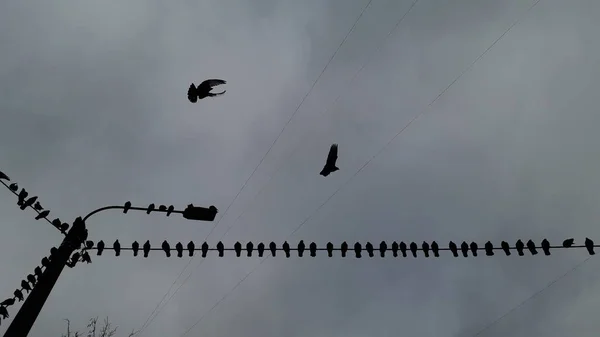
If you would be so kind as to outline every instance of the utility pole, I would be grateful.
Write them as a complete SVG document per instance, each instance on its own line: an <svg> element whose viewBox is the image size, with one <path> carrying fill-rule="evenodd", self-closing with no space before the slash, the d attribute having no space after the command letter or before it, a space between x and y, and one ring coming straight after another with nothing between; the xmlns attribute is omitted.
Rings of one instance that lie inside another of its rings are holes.
<svg viewBox="0 0 600 337"><path fill-rule="evenodd" d="M47 299L63 270L70 256L76 249L80 248L87 235L87 230L84 222L81 218L77 218L55 254L51 256L50 263L29 295L5 332L4 337L26 337L30 331Z"/></svg>

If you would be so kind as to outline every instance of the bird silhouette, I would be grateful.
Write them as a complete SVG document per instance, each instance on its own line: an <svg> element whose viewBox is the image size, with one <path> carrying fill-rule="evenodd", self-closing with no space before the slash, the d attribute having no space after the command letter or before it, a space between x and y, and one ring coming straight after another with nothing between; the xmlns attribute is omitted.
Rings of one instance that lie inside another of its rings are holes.
<svg viewBox="0 0 600 337"><path fill-rule="evenodd" d="M461 245L461 249L463 256L464 257L468 257L469 245L465 242L463 241Z"/></svg>
<svg viewBox="0 0 600 337"><path fill-rule="evenodd" d="M113 249L115 252L115 256L120 256L120 252L121 246L118 240L118 238L113 244Z"/></svg>
<svg viewBox="0 0 600 337"><path fill-rule="evenodd" d="M34 275L33 274L29 274L28 276L27 274L27 280L34 287L37 282L37 281Z"/></svg>
<svg viewBox="0 0 600 337"><path fill-rule="evenodd" d="M219 241L216 246L219 256L219 257L223 257L224 255L224 246L222 242L220 241Z"/></svg>
<svg viewBox="0 0 600 337"><path fill-rule="evenodd" d="M204 258L206 258L209 248L209 246L207 242L203 242L203 243L201 246L201 256ZM222 257L223 247L221 244L221 249L217 250L219 251L219 256ZM218 245L217 247L219 247Z"/></svg>
<svg viewBox="0 0 600 337"><path fill-rule="evenodd" d="M248 242L246 245L247 256L250 257L252 256L253 248L253 244L252 242Z"/></svg>
<svg viewBox="0 0 600 337"><path fill-rule="evenodd" d="M143 257L146 258L147 258L151 249L151 245L148 239L144 244L143 247Z"/></svg>
<svg viewBox="0 0 600 337"><path fill-rule="evenodd" d="M102 240L97 243L97 254L99 257L102 253L105 247L105 244Z"/></svg>
<svg viewBox="0 0 600 337"><path fill-rule="evenodd" d="M332 243L330 242L328 242L326 246L327 252L328 253L328 257L332 257L333 255L333 251L334 247Z"/></svg>
<svg viewBox="0 0 600 337"><path fill-rule="evenodd" d="M9 315L7 310L6 307L2 306L0 306L0 317L1 315L3 319L5 319L9 318Z"/></svg>
<svg viewBox="0 0 600 337"><path fill-rule="evenodd" d="M523 242L520 239L516 242L515 247L519 256L524 256L524 248L525 246Z"/></svg>
<svg viewBox="0 0 600 337"><path fill-rule="evenodd" d="M263 257L265 249L265 247L264 243L260 242L257 247L257 249L259 257Z"/></svg>
<svg viewBox="0 0 600 337"><path fill-rule="evenodd" d="M510 246L509 246L508 242L504 241L501 242L501 247L504 252L507 255L505 256L510 256L511 254L510 250Z"/></svg>
<svg viewBox="0 0 600 337"><path fill-rule="evenodd" d="M178 242L175 247L177 252L177 256L180 258L184 257L183 256L183 246L181 242Z"/></svg>
<svg viewBox="0 0 600 337"><path fill-rule="evenodd" d="M49 210L45 210L41 212L35 217L35 220L39 220L42 219L47 218L47 217L50 213L50 211Z"/></svg>
<svg viewBox="0 0 600 337"><path fill-rule="evenodd" d="M326 177L330 174L334 172L339 170L340 169L336 166L336 162L338 158L338 144L332 144L329 151L325 165L320 173L320 175Z"/></svg>
<svg viewBox="0 0 600 337"><path fill-rule="evenodd" d="M39 267L35 267L34 272L34 273L38 280L38 282L40 278L42 275L42 271L40 267L38 266Z"/></svg>
<svg viewBox="0 0 600 337"><path fill-rule="evenodd" d="M63 233L66 233L68 230L70 226L66 223L62 223L60 227L60 231Z"/></svg>
<svg viewBox="0 0 600 337"><path fill-rule="evenodd" d="M50 259L58 254L58 249L56 247L52 247L50 250Z"/></svg>
<svg viewBox="0 0 600 337"><path fill-rule="evenodd" d="M18 191L18 185L17 183L13 183L9 185L9 189L14 192Z"/></svg>
<svg viewBox="0 0 600 337"><path fill-rule="evenodd" d="M305 244L303 240L300 240L297 247L297 252L299 257L303 257L303 254L305 250Z"/></svg>
<svg viewBox="0 0 600 337"><path fill-rule="evenodd" d="M166 216L170 216L171 214L174 210L174 206L172 205L170 205L167 210Z"/></svg>
<svg viewBox="0 0 600 337"><path fill-rule="evenodd" d="M550 250L550 244L548 240L546 239L545 239L541 242L541 246L544 253L547 256L551 255Z"/></svg>
<svg viewBox="0 0 600 337"><path fill-rule="evenodd" d="M4 173L0 171L0 180L5 180L10 181L10 178Z"/></svg>
<svg viewBox="0 0 600 337"><path fill-rule="evenodd" d="M241 255L242 246L240 242L239 241L234 244L234 249L236 256L236 257L240 257Z"/></svg>
<svg viewBox="0 0 600 337"><path fill-rule="evenodd" d="M80 254L79 252L75 252L71 257L70 259L66 264L67 266L71 268L75 267L75 266L79 260L80 256Z"/></svg>
<svg viewBox="0 0 600 337"><path fill-rule="evenodd" d="M385 254L387 250L387 243L384 241L383 240L380 244L379 250L380 252L380 257L383 258L385 257Z"/></svg>
<svg viewBox="0 0 600 337"><path fill-rule="evenodd" d="M493 243L492 245L491 241L487 241L484 246L485 252L487 257L488 256L492 256L494 255L493 248Z"/></svg>
<svg viewBox="0 0 600 337"><path fill-rule="evenodd" d="M416 259L417 255L418 247L416 243L415 242L411 242L409 245L410 250L414 258L415 257Z"/></svg>
<svg viewBox="0 0 600 337"><path fill-rule="evenodd" d="M284 251L286 258L290 258L291 255L290 250L291 250L290 247L289 243L286 241L282 244L282 248Z"/></svg>
<svg viewBox="0 0 600 337"><path fill-rule="evenodd" d="M213 97L217 96L222 95L227 91L225 90L219 93L212 93L211 91L213 87L221 85L226 84L226 80L216 79L209 79L204 81L196 87L194 83L190 85L187 93L188 99L192 103L196 103L199 99L203 99L207 97Z"/></svg>
<svg viewBox="0 0 600 337"><path fill-rule="evenodd" d="M15 299L13 298L9 298L0 303L0 306L10 306L14 305L15 301Z"/></svg>
<svg viewBox="0 0 600 337"><path fill-rule="evenodd" d="M21 210L25 210L27 207L31 207L34 204L38 197L36 196L35 196L26 200L20 207Z"/></svg>
<svg viewBox="0 0 600 337"><path fill-rule="evenodd" d="M270 250L272 256L274 257L276 256L277 248L275 243L274 242L270 242L269 246L269 250Z"/></svg>
<svg viewBox="0 0 600 337"><path fill-rule="evenodd" d="M167 208L167 206L165 205L160 205L158 208L159 211L166 212Z"/></svg>
<svg viewBox="0 0 600 337"><path fill-rule="evenodd" d="M574 239L572 238L568 239L567 239L563 241L562 245L564 248L568 248L572 246L573 246L574 242Z"/></svg>
<svg viewBox="0 0 600 337"><path fill-rule="evenodd" d="M362 252L362 247L360 243L358 242L357 241L354 245L354 250L356 259L357 258L361 258L362 257L361 250Z"/></svg>
<svg viewBox="0 0 600 337"><path fill-rule="evenodd" d="M85 242L86 249L88 249L88 250L93 248L94 244L94 242L89 240Z"/></svg>
<svg viewBox="0 0 600 337"><path fill-rule="evenodd" d="M367 242L365 246L367 253L371 258L374 257L374 249L373 245L369 242Z"/></svg>
<svg viewBox="0 0 600 337"><path fill-rule="evenodd" d="M139 247L140 247L139 243L136 241L135 240L132 244L132 248L133 254L134 257L138 256Z"/></svg>
<svg viewBox="0 0 600 337"><path fill-rule="evenodd" d="M127 213L130 209L132 207L132 203L130 201L126 201L128 202L125 202L123 210L123 213Z"/></svg>
<svg viewBox="0 0 600 337"><path fill-rule="evenodd" d="M187 246L187 249L190 257L192 257L194 253L195 247L195 243L194 245L193 241L190 241Z"/></svg>
<svg viewBox="0 0 600 337"><path fill-rule="evenodd" d="M433 241L431 244L431 249L434 255L434 257L439 257L439 246L436 241Z"/></svg>
<svg viewBox="0 0 600 337"><path fill-rule="evenodd" d="M81 258L82 262L84 262L88 264L92 262L91 259L91 258L88 252L84 252L83 254L82 252Z"/></svg>
<svg viewBox="0 0 600 337"><path fill-rule="evenodd" d="M43 267L47 268L50 264L50 260L46 257L44 257L43 259L42 257L41 263Z"/></svg>
<svg viewBox="0 0 600 337"><path fill-rule="evenodd" d="M154 211L155 207L155 205L156 204L152 203L147 207L146 213L149 214L153 211Z"/></svg>
<svg viewBox="0 0 600 337"><path fill-rule="evenodd" d="M454 257L458 257L458 248L456 244L452 241L450 241L449 244L449 248L452 253Z"/></svg>
<svg viewBox="0 0 600 337"><path fill-rule="evenodd" d="M591 255L595 255L594 247L594 243L591 239L587 238L585 240L585 246L590 256Z"/></svg>
<svg viewBox="0 0 600 337"><path fill-rule="evenodd" d="M309 246L310 256L312 257L316 257L317 246L315 242L311 242Z"/></svg>
<svg viewBox="0 0 600 337"><path fill-rule="evenodd" d="M17 204L18 206L22 206L25 202L25 199L28 197L29 193L23 188L22 188L18 195L18 199Z"/></svg>
<svg viewBox="0 0 600 337"><path fill-rule="evenodd" d="M347 252L349 248L348 243L344 241L341 245L340 249L342 258L347 256Z"/></svg>
<svg viewBox="0 0 600 337"><path fill-rule="evenodd" d="M392 251L393 257L398 257L398 251L399 247L397 242L395 241L393 241L392 246Z"/></svg>
<svg viewBox="0 0 600 337"><path fill-rule="evenodd" d="M537 255L538 253L535 243L531 240L527 240L529 241L525 244L532 255Z"/></svg>
<svg viewBox="0 0 600 337"><path fill-rule="evenodd" d="M170 247L169 243L165 240L165 242L164 240L161 247L164 252L165 252L166 256L167 257L171 257L170 248Z"/></svg>
<svg viewBox="0 0 600 337"><path fill-rule="evenodd" d="M38 200L34 205L33 204L34 209L39 211L43 210L43 208Z"/></svg>
<svg viewBox="0 0 600 337"><path fill-rule="evenodd" d="M62 223L60 219L58 218L57 218L53 220L52 219L51 223L53 226L59 229L60 229L60 227Z"/></svg>
<svg viewBox="0 0 600 337"><path fill-rule="evenodd" d="M13 294L14 294L14 295L18 300L20 302L24 301L24 297L23 294L20 289L16 289L18 290L15 290Z"/></svg>
<svg viewBox="0 0 600 337"><path fill-rule="evenodd" d="M399 245L399 247L403 257L406 258L407 256L407 246L405 242L401 241Z"/></svg>
<svg viewBox="0 0 600 337"><path fill-rule="evenodd" d="M474 257L477 257L478 255L478 247L477 243L473 242L470 244L470 248L472 253Z"/></svg>
<svg viewBox="0 0 600 337"><path fill-rule="evenodd" d="M424 241L422 244L422 249L425 257L427 258L429 257L429 253L430 247L428 243Z"/></svg>

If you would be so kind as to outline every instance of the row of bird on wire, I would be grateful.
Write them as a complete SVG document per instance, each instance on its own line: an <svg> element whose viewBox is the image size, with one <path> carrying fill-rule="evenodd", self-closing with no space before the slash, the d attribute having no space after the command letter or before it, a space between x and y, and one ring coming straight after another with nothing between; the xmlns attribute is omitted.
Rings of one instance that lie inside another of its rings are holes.
<svg viewBox="0 0 600 337"><path fill-rule="evenodd" d="M197 86L193 83L190 84L187 94L188 100L192 103L197 103L199 99L203 99L207 97L214 97L222 95L227 91L225 90L218 93L212 93L211 90L215 87L228 83L224 80L218 79L207 79ZM321 176L327 177L332 173L337 171L340 169L335 165L338 157L338 144L331 144L326 161L326 163L320 173Z"/></svg>
<svg viewBox="0 0 600 337"><path fill-rule="evenodd" d="M361 258L365 250L369 257L375 257L375 252L379 251L379 256L384 257L387 251L391 250L393 256L397 258L399 253L406 258L410 252L413 257L417 258L417 252L421 251L424 257L439 257L440 251L450 251L454 257L459 257L459 251L463 257L469 257L469 251L475 258L479 251L484 251L486 256L494 256L494 250L503 250L506 256L511 256L511 250L516 250L518 256L524 256L526 248L533 255L537 255L540 248L546 257L551 255L550 249L569 248L586 248L590 256L595 254L594 248L597 247L591 239L586 238L584 245L574 247L574 239L563 240L562 246L552 246L547 239L543 239L539 247L530 239L525 243L521 240L517 241L513 247L503 240L499 247L494 247L490 240L481 247L475 242L468 243L464 241L459 245L450 240L448 247L440 247L437 242L424 242L420 245L414 242L407 243L394 241L390 246L383 240L377 248L368 241L364 246L357 241L353 246L355 258ZM316 257L317 251L327 251L328 257L333 257L333 251L340 251L342 257L346 257L348 252L351 248L347 242L343 242L339 247L335 247L331 242L327 243L325 248L319 248L315 242L311 242L308 246L301 239L295 248L285 241L280 249L275 242L270 242L268 246L261 242L256 246L251 242L246 243L245 248L240 242L236 242L232 248L226 248L222 242L218 242L215 248L211 248L205 241L198 249L193 241L189 242L186 247L179 241L173 249L165 239L160 248L153 248L148 240L142 246L136 241L132 243L131 247L123 248L117 239L111 247L116 256L120 256L122 250L131 250L134 256L138 256L141 249L143 256L147 258L151 250L163 250L167 257L171 257L171 252L175 251L180 259L184 254L184 250L187 250L189 257L193 256L195 251L201 251L202 257L206 257L209 251L217 251L219 257L223 257L226 251L234 251L237 257L241 256L244 250L247 257L251 257L255 250L260 258L268 250L274 258L278 251L283 251L287 258L291 257L291 252L296 250L298 257L303 257L306 251L312 257ZM97 255L102 255L103 251L108 248L103 241L99 241L95 247L93 241L86 241L86 250L97 250ZM85 262L89 262L89 256ZM79 259L79 255L75 257Z"/></svg>
<svg viewBox="0 0 600 337"><path fill-rule="evenodd" d="M41 261L41 266L37 266L32 274L27 275L26 278L21 281L21 287L17 289L13 292L13 297L3 300L0 304L0 316L3 320L9 318L7 307L14 305L16 301L20 302L24 301L24 296L23 292L30 293L36 285L42 276L43 270L48 267L52 258L52 253L56 253L56 248L52 248L50 257L44 257ZM1 319L0 322L1 325Z"/></svg>

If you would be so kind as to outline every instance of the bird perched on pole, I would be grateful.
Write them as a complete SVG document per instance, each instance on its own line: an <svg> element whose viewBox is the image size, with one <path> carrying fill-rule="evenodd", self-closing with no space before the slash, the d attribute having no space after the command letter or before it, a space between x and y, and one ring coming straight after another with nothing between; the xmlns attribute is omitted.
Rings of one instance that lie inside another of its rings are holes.
<svg viewBox="0 0 600 337"><path fill-rule="evenodd" d="M196 103L199 99L203 99L207 97L213 97L217 96L222 95L227 91L225 90L219 93L212 93L211 91L213 87L221 85L226 84L226 80L216 79L209 79L204 81L196 87L194 83L191 84L188 90L188 100L192 103Z"/></svg>

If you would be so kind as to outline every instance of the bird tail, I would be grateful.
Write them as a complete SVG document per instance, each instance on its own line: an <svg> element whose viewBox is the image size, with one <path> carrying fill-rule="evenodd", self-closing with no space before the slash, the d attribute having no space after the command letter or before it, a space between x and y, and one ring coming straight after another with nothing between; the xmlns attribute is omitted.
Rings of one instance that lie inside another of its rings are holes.
<svg viewBox="0 0 600 337"><path fill-rule="evenodd" d="M213 97L223 95L226 91L225 89L223 92L217 93L208 93L208 96Z"/></svg>

